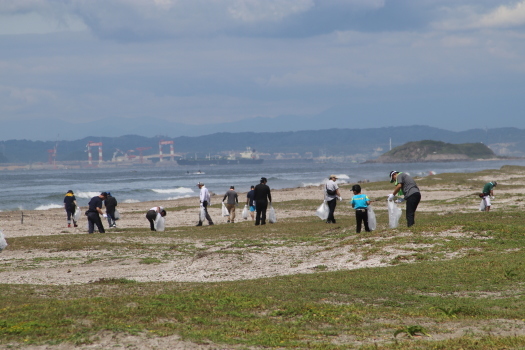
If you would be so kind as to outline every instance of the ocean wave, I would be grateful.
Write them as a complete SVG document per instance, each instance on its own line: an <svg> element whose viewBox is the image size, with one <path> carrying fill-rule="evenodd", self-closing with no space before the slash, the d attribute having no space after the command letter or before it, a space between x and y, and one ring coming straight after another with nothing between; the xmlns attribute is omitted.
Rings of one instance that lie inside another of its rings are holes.
<svg viewBox="0 0 525 350"><path fill-rule="evenodd" d="M141 201L134 199L127 199L122 202L124 203L138 203Z"/></svg>
<svg viewBox="0 0 525 350"><path fill-rule="evenodd" d="M302 182L301 187L310 187L312 186L317 187L321 185L323 183L321 182L312 183L314 182L310 183L303 183Z"/></svg>
<svg viewBox="0 0 525 350"><path fill-rule="evenodd" d="M152 189L152 191L158 193L162 194L179 193L194 193L194 192L191 188L183 187L178 187L180 188L170 189Z"/></svg>
<svg viewBox="0 0 525 350"><path fill-rule="evenodd" d="M170 197L166 199L169 200L175 200L183 198L188 198L193 197L195 196L187 195L183 195L185 196Z"/></svg>
<svg viewBox="0 0 525 350"><path fill-rule="evenodd" d="M101 192L95 192L90 191L86 192L78 192L74 193L76 198L91 198L100 195Z"/></svg>
<svg viewBox="0 0 525 350"><path fill-rule="evenodd" d="M48 204L46 205L41 205L35 208L34 210L45 210L54 209L63 208L63 205L52 204Z"/></svg>

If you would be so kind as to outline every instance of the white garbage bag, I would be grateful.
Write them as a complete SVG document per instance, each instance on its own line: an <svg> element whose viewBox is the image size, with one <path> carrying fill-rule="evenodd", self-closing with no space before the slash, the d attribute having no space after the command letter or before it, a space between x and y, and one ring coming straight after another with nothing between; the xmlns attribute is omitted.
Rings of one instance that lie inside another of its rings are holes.
<svg viewBox="0 0 525 350"><path fill-rule="evenodd" d="M120 218L120 214L118 210L116 208L114 214L114 219L117 220L121 219Z"/></svg>
<svg viewBox="0 0 525 350"><path fill-rule="evenodd" d="M249 209L248 205L245 205L243 210L242 213L242 218L246 220L248 219L249 213Z"/></svg>
<svg viewBox="0 0 525 350"><path fill-rule="evenodd" d="M329 213L329 209L326 201L322 201L324 202L317 208L316 213L316 214L320 219L325 220L328 218Z"/></svg>
<svg viewBox="0 0 525 350"><path fill-rule="evenodd" d="M486 207L486 201L483 199L481 199L479 210L480 211L485 211Z"/></svg>
<svg viewBox="0 0 525 350"><path fill-rule="evenodd" d="M368 225L368 226L371 231L375 230L377 225L376 216L374 211L370 205L367 209Z"/></svg>
<svg viewBox="0 0 525 350"><path fill-rule="evenodd" d="M81 208L78 206L76 206L75 211L73 215L73 220L76 222L78 222L80 218L81 214Z"/></svg>
<svg viewBox="0 0 525 350"><path fill-rule="evenodd" d="M0 229L0 252L6 248L7 246L8 245L4 235L2 231Z"/></svg>
<svg viewBox="0 0 525 350"><path fill-rule="evenodd" d="M201 222L204 222L206 218L206 212L204 206L201 205L200 208L199 218Z"/></svg>
<svg viewBox="0 0 525 350"><path fill-rule="evenodd" d="M269 223L276 223L277 219L276 218L275 210L274 210L273 206L270 205L269 210L268 217Z"/></svg>
<svg viewBox="0 0 525 350"><path fill-rule="evenodd" d="M229 214L228 210L225 205L223 201L222 206L222 216L226 217L230 215Z"/></svg>
<svg viewBox="0 0 525 350"><path fill-rule="evenodd" d="M157 213L157 216L154 224L156 232L157 231L164 231L165 229L165 220L163 216L159 213Z"/></svg>
<svg viewBox="0 0 525 350"><path fill-rule="evenodd" d="M402 209L397 206L393 201L388 201L388 202L389 224L390 228L395 228L397 227L402 213Z"/></svg>

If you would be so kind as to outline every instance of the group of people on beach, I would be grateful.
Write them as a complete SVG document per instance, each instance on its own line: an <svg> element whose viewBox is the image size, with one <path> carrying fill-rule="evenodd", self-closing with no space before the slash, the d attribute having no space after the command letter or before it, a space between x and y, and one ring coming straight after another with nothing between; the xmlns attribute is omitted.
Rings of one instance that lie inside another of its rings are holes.
<svg viewBox="0 0 525 350"><path fill-rule="evenodd" d="M394 184L394 191L387 196L387 201L399 203L406 202L406 216L407 228L415 225L415 213L421 200L421 195L418 185L409 174L393 170L389 174L390 183ZM116 214L117 200L108 192L101 192L98 196L92 197L88 204L88 209L85 213L88 221L88 232L93 234L95 225L100 233L105 232L100 216L106 217L110 228L115 228L118 218ZM271 191L266 178L262 176L259 184L251 187L246 196L246 209L257 226L266 224L268 206L272 203ZM356 232L360 233L363 225L366 232L370 231L368 219L368 213L371 202L366 194L361 193L362 189L359 184L354 184L351 189L353 196L349 203L355 211L356 223ZM327 224L337 223L334 214L338 201L343 201L337 181L337 175L330 175L324 187L324 199L328 208ZM208 211L208 207L211 203L211 194L202 181L198 182L200 206L199 220L196 226L203 226L204 220L210 225L215 225ZM79 214L75 196L71 189L66 194L64 200L64 206L67 216L68 228L73 223L74 227L78 227ZM237 193L234 186L230 186L229 190L224 195L222 201L228 213L228 223L235 223L236 209L239 203ZM494 197L493 189L497 184L496 180L485 184L481 195L483 211L490 211L491 201ZM150 224L150 230L156 231L156 218L166 216L166 210L160 206L152 208L146 213L146 217ZM107 212L101 211L104 205Z"/></svg>

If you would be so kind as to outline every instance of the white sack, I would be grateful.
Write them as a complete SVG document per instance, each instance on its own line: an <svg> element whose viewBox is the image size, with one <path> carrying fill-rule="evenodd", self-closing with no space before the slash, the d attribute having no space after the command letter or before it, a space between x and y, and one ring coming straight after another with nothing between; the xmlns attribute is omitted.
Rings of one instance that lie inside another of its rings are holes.
<svg viewBox="0 0 525 350"><path fill-rule="evenodd" d="M485 211L486 207L486 201L483 199L481 199L479 210L480 211Z"/></svg>
<svg viewBox="0 0 525 350"><path fill-rule="evenodd" d="M269 223L276 223L277 219L276 218L275 210L274 210L273 206L270 205L268 217Z"/></svg>
<svg viewBox="0 0 525 350"><path fill-rule="evenodd" d="M206 212L204 206L201 205L200 207L200 211L199 216L201 222L205 221L206 217Z"/></svg>
<svg viewBox="0 0 525 350"><path fill-rule="evenodd" d="M372 207L368 207L367 209L368 225L369 229L372 231L376 229L376 226L377 224L375 212L373 211Z"/></svg>
<svg viewBox="0 0 525 350"><path fill-rule="evenodd" d="M114 214L114 219L117 220L121 219L120 218L120 214L118 210L116 208Z"/></svg>
<svg viewBox="0 0 525 350"><path fill-rule="evenodd" d="M81 208L78 206L76 206L75 211L73 215L73 220L76 222L78 222L80 218L81 214Z"/></svg>
<svg viewBox="0 0 525 350"><path fill-rule="evenodd" d="M322 201L324 202L317 208L316 213L316 214L320 219L325 220L328 218L329 213L329 209L326 201Z"/></svg>
<svg viewBox="0 0 525 350"><path fill-rule="evenodd" d="M402 213L402 209L397 206L393 201L388 201L388 202L389 224L390 228L395 228L397 227Z"/></svg>
<svg viewBox="0 0 525 350"><path fill-rule="evenodd" d="M165 220L160 213L157 213L157 215L156 219L154 223L155 229L157 231L164 231L165 229Z"/></svg>
<svg viewBox="0 0 525 350"><path fill-rule="evenodd" d="M0 252L6 248L7 246L8 245L4 235L2 231L0 229Z"/></svg>
<svg viewBox="0 0 525 350"><path fill-rule="evenodd" d="M246 220L247 218L248 220L249 211L249 209L248 205L245 205L243 210L242 213L242 218Z"/></svg>
<svg viewBox="0 0 525 350"><path fill-rule="evenodd" d="M222 206L222 216L226 217L230 215L229 214L228 210L225 205L223 201Z"/></svg>

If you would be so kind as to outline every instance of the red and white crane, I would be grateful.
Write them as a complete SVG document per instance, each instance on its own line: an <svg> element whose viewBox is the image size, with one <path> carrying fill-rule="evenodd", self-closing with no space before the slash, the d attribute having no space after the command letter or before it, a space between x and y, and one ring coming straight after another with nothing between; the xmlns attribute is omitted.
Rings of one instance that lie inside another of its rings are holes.
<svg viewBox="0 0 525 350"><path fill-rule="evenodd" d="M171 161L174 161L174 141L159 140L159 161L162 162L163 160L163 153L162 146L165 145L170 145L170 153Z"/></svg>
<svg viewBox="0 0 525 350"><path fill-rule="evenodd" d="M88 155L88 161L89 165L92 165L92 156L91 147L99 146L98 147L99 153L98 151L99 157L99 163L100 165L103 161L102 147L103 143L101 142L95 142L89 141L87 145Z"/></svg>

